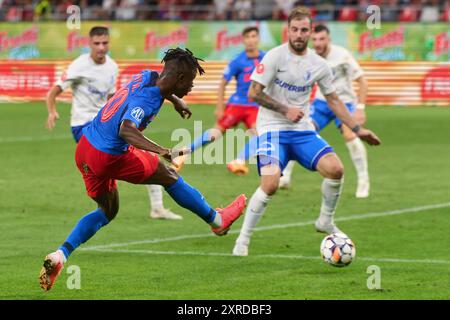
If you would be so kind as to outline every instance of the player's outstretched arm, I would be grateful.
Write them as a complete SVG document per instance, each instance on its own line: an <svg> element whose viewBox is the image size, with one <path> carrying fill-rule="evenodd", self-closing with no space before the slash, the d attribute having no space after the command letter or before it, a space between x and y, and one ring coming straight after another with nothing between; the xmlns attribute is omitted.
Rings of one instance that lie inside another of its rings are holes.
<svg viewBox="0 0 450 320"><path fill-rule="evenodd" d="M358 137L366 142L371 145L380 145L381 141L373 132L367 129L361 127L352 116L341 100L340 100L335 92L333 92L325 96L328 104L331 109L339 119L353 131Z"/></svg>
<svg viewBox="0 0 450 320"><path fill-rule="evenodd" d="M172 94L171 96L166 99L173 103L173 105L175 109L180 115L183 119L188 119L191 117L192 113L185 102L181 99L176 96L177 95Z"/></svg>
<svg viewBox="0 0 450 320"><path fill-rule="evenodd" d="M293 122L298 122L304 115L303 111L298 108L291 108L277 101L269 96L263 92L264 86L256 81L252 81L250 88L249 87L248 97L256 102L260 105L266 108L277 112L282 114L289 120Z"/></svg>
<svg viewBox="0 0 450 320"><path fill-rule="evenodd" d="M225 98L225 90L228 83L228 81L227 80L223 78L220 83L218 91L217 103L215 113L216 119L218 120L222 118L224 114L225 106L224 100Z"/></svg>
<svg viewBox="0 0 450 320"><path fill-rule="evenodd" d="M174 150L167 148L163 147L152 141L146 137L137 129L136 124L129 120L124 120L121 125L119 131L119 136L126 142L130 145L132 145L137 148L155 153L160 155L164 157L167 161L172 162L172 159L178 156L189 153L189 149Z"/></svg>
<svg viewBox="0 0 450 320"><path fill-rule="evenodd" d="M59 115L56 108L56 97L61 94L63 90L62 90L60 86L56 85L47 93L46 102L47 109L48 111L48 115L46 123L46 128L50 130L54 128L56 120L60 119L59 118Z"/></svg>

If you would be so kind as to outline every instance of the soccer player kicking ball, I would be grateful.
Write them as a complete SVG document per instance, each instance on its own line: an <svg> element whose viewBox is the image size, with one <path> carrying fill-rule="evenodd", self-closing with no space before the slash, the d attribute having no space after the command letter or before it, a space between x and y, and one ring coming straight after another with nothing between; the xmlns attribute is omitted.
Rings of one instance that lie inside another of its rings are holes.
<svg viewBox="0 0 450 320"><path fill-rule="evenodd" d="M68 69L57 83L49 92L46 100L48 112L46 126L50 131L54 128L55 122L60 118L56 108L56 97L69 87L72 87L73 98L71 112L71 128L74 139L78 143L83 133L83 129L89 125L101 108L113 94L115 90L118 71L118 65L107 54L109 50L109 32L108 28L101 26L96 26L91 29L89 33L89 41L90 53L83 54L76 59L69 65ZM181 220L182 216L176 214L163 207L163 202L162 187L158 185L147 185L148 192L151 204L150 218L159 219ZM174 97L168 97L176 107L183 101Z"/></svg>
<svg viewBox="0 0 450 320"><path fill-rule="evenodd" d="M241 231L233 250L234 255L247 256L250 238L268 203L277 190L281 173L289 160L295 160L308 170L317 170L324 178L322 185L322 200L320 215L315 224L316 231L327 233L341 232L335 225L333 219L343 183L343 165L328 143L317 134L309 116L309 96L314 83L318 84L330 107L339 119L353 131L358 137L372 145L380 144L379 138L372 132L361 127L353 118L345 106L338 97L332 84L333 78L331 68L326 61L307 47L311 32L311 16L306 8L294 8L288 18L288 42L267 52L260 65L256 68L251 77L252 83L248 95L261 105L257 121L257 131L259 135L258 153L258 167L261 177L260 186L250 199Z"/></svg>
<svg viewBox="0 0 450 320"><path fill-rule="evenodd" d="M213 209L196 189L189 185L172 169L168 167L158 158L158 154L169 162L176 153L184 154L187 150L178 151L165 148L146 138L141 132L149 125L160 110L164 99L175 94L180 99L191 91L197 71L202 75L204 71L191 51L178 48L168 50L163 60L165 64L161 74L146 70L135 76L132 81L118 91L99 112L93 121L85 130L77 146L75 158L77 166L83 177L88 195L98 204L98 208L81 218L65 241L56 251L46 256L39 277L41 287L45 290L50 290L69 256L78 246L87 241L101 228L109 223L117 215L119 207L119 198L116 180L126 181L135 184L155 184L162 185L172 198L181 206L195 213L211 226L213 232L218 235L225 235L234 221L242 214L246 203L245 195L238 196L233 203L223 209ZM186 106L185 112L191 113Z"/></svg>
<svg viewBox="0 0 450 320"><path fill-rule="evenodd" d="M365 112L365 103L368 87L363 71L357 62L347 49L333 44L331 42L329 29L323 25L315 25L312 37L313 46L316 53L328 61L333 71L333 84L336 89L336 93L357 121L363 125L366 119ZM369 196L370 185L368 169L367 152L365 146L355 133L341 122L327 104L326 99L319 90L311 106L311 117L317 131L324 129L330 122L334 120L336 125L340 130L345 141L357 173L358 181L357 189L355 194L357 198L365 198ZM280 180L280 186L282 187L290 184L290 177L292 170L289 163L283 172L283 176ZM359 86L358 99L352 85L352 81L357 81Z"/></svg>
<svg viewBox="0 0 450 320"><path fill-rule="evenodd" d="M250 76L263 57L265 53L257 48L260 40L259 33L259 29L255 26L248 26L242 32L242 37L245 50L231 61L225 69L219 86L217 103L215 114L217 121L215 128L207 130L191 144L190 149L193 151L207 144L220 138L225 131L236 126L240 123L244 123L247 129L255 129L255 125L259 107L257 103L248 99L248 91L250 84ZM227 164L227 169L233 173L238 175L242 175L248 173L248 168L245 163L256 150L257 140L255 135L245 146L236 159ZM233 78L237 78L236 91L229 99L225 107L224 103L225 89L227 85ZM174 158L174 161L180 169L186 160L186 155Z"/></svg>

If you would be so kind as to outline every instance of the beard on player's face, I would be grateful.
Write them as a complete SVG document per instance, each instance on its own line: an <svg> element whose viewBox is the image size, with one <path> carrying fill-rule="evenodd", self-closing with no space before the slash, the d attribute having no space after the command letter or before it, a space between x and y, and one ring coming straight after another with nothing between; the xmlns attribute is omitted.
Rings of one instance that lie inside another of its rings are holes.
<svg viewBox="0 0 450 320"><path fill-rule="evenodd" d="M289 43L292 49L297 52L300 53L302 53L307 48L308 42L306 39L300 39L298 38L293 40L289 39Z"/></svg>

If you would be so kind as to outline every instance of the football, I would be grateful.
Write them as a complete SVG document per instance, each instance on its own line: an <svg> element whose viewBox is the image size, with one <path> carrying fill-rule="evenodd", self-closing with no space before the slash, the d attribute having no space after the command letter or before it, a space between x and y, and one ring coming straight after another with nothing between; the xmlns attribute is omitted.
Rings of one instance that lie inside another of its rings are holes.
<svg viewBox="0 0 450 320"><path fill-rule="evenodd" d="M335 233L326 236L323 240L321 244L320 249L321 255L324 261L333 266L338 267L343 267L348 265L352 262L355 257L356 252L354 243L352 241L348 236L342 233Z"/></svg>

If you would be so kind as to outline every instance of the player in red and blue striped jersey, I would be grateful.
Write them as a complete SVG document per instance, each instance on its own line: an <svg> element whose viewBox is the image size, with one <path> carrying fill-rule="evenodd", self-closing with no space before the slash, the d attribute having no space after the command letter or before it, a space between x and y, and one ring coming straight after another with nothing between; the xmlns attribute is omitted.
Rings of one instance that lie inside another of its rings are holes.
<svg viewBox="0 0 450 320"><path fill-rule="evenodd" d="M135 76L131 82L117 92L100 111L90 125L83 130L83 135L78 144L75 157L77 166L83 177L88 195L98 204L98 208L81 218L63 244L54 252L46 256L39 278L41 287L45 290L51 289L65 262L73 251L83 243L87 241L101 228L115 218L119 208L119 198L116 180L126 181L135 184L155 184L162 185L172 198L181 206L195 213L211 226L213 232L219 236L227 233L231 225L243 212L246 201L245 195L238 196L227 208L214 210L197 190L185 182L175 171L164 164L157 156L161 155L166 160L171 161L174 154L183 154L189 150L173 150L163 147L148 139L141 133L152 121L159 111L165 99L176 97L181 98L191 91L197 71L202 75L204 71L191 51L178 48L167 51L163 60L165 64L161 74L146 70ZM189 108L185 107L180 114L190 114Z"/></svg>
<svg viewBox="0 0 450 320"><path fill-rule="evenodd" d="M215 114L217 120L215 128L207 130L190 145L191 152L219 138L226 130L236 126L242 121L248 129L254 130L259 107L258 104L248 99L248 92L251 81L250 77L253 71L263 58L265 53L258 48L260 39L259 34L259 29L255 26L248 26L242 32L243 42L245 50L230 62L225 69L223 75L218 92L218 99ZM248 142L239 155L237 160L231 162L226 166L232 172L238 174L244 174L249 171L244 162L256 152L256 137ZM236 91L229 99L225 106L224 102L225 90L227 85L234 77L236 80ZM174 159L179 169L183 166L186 156L181 156Z"/></svg>

